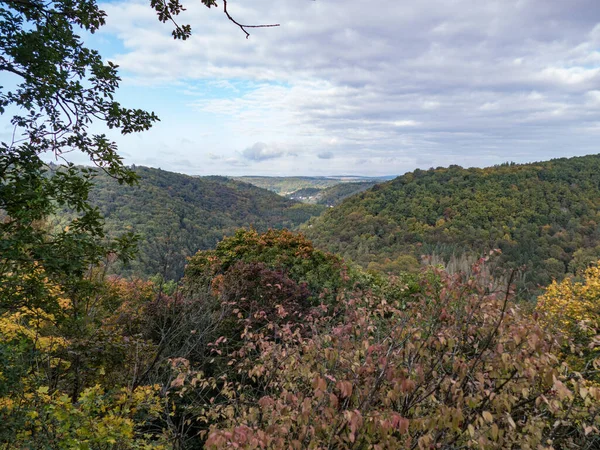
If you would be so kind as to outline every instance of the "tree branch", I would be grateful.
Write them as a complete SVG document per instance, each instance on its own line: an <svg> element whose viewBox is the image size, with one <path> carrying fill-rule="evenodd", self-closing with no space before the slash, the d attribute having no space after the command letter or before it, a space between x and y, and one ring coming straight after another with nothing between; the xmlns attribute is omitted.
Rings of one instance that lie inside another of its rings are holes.
<svg viewBox="0 0 600 450"><path fill-rule="evenodd" d="M281 24L274 24L252 25L247 25L241 24L234 19L229 13L227 9L227 0L223 0L224 12L229 20L238 26L246 35L246 39L248 39L250 35L246 28L260 28L279 27Z"/></svg>

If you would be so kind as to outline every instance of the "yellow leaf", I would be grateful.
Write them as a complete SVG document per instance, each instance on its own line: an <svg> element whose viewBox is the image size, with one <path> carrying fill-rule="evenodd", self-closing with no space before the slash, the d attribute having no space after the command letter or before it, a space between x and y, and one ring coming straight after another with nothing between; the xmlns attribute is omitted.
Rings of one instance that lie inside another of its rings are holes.
<svg viewBox="0 0 600 450"><path fill-rule="evenodd" d="M509 424L513 429L516 428L516 425L514 421L511 416L507 414L507 420Z"/></svg>
<svg viewBox="0 0 600 450"><path fill-rule="evenodd" d="M498 439L499 429L497 425L496 424L492 424L491 429L491 434L493 439L496 440Z"/></svg>

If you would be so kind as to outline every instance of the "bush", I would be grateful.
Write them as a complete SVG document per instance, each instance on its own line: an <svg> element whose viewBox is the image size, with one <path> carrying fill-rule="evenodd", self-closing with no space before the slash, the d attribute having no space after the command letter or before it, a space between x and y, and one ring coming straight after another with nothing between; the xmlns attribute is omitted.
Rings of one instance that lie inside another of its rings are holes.
<svg viewBox="0 0 600 450"><path fill-rule="evenodd" d="M271 323L262 329L244 333L244 346L228 354L229 364L236 376L211 378L187 368L180 370L177 392L207 394L207 386L219 387L220 394L211 398L196 419L211 426L205 434L207 448L470 448L592 448L599 423L600 389L572 370L560 359L559 338L540 321L513 302L511 289L489 293L489 278L478 264L468 277L435 271L423 277L422 294L416 294L410 302L389 300L376 295L360 294L344 304L343 318L312 314L309 318L310 334L299 333L301 325Z"/></svg>

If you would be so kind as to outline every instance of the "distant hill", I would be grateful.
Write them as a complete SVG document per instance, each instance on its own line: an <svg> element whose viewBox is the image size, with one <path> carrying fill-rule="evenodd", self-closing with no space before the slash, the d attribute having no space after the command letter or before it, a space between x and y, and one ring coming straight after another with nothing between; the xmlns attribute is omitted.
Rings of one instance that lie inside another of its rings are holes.
<svg viewBox="0 0 600 450"><path fill-rule="evenodd" d="M272 228L294 228L323 211L325 207L317 205L308 205L284 198L268 191L249 184L223 177L193 177L152 168L138 167L134 169L140 177L139 187L124 186L100 171L90 196L91 202L100 209L106 220L106 228L109 234L117 235L125 231L133 231L141 235L139 259L128 266L119 268L119 273L151 276L159 273L170 279L176 279L182 276L187 256L191 256L199 250L213 248L224 236L233 234L237 228L253 226L260 232Z"/></svg>
<svg viewBox="0 0 600 450"><path fill-rule="evenodd" d="M285 196L287 198L311 204L318 204L331 207L336 205L349 196L359 193L373 186L378 183L372 181L367 181L363 182L343 182L323 189L315 188L303 188Z"/></svg>
<svg viewBox="0 0 600 450"><path fill-rule="evenodd" d="M368 182L376 183L386 181L394 177L368 177L347 175L349 176L313 177L271 177L253 176L233 177L233 179L251 184L275 192L280 195L285 196L292 196L298 191L305 189L324 189L341 184Z"/></svg>
<svg viewBox="0 0 600 450"><path fill-rule="evenodd" d="M480 254L494 248L502 249L501 261L505 267L527 266L519 282L521 288L532 291L537 287L585 266L589 262L600 258L600 154L523 165L509 164L482 169L465 169L458 166L414 171L349 198L320 217L312 220L304 231L317 244L365 266L388 271L409 270L417 265L421 255L436 255L437 261L453 260L455 264L467 255Z"/></svg>
<svg viewBox="0 0 600 450"><path fill-rule="evenodd" d="M234 177L231 179L251 184L258 187L269 190L283 196L291 194L301 189L310 188L316 188L321 189L336 185L342 182L341 180L323 177L273 177L251 176L245 176L241 177Z"/></svg>
<svg viewBox="0 0 600 450"><path fill-rule="evenodd" d="M378 183L374 181L367 181L363 182L354 182L342 183L322 190L318 195L315 203L327 206L335 206L342 202L346 198L364 191L372 187Z"/></svg>
<svg viewBox="0 0 600 450"><path fill-rule="evenodd" d="M332 188L336 186L331 186L331 187L323 189L311 187L306 188L302 188L290 194L286 194L286 198L299 201L306 203L317 203L317 196L321 194L324 190Z"/></svg>

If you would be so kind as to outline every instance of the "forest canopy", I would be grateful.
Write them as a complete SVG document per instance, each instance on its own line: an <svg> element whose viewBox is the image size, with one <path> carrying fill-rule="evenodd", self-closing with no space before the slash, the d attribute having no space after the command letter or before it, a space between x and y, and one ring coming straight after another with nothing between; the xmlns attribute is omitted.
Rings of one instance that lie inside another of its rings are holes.
<svg viewBox="0 0 600 450"><path fill-rule="evenodd" d="M137 255L126 264L115 263L110 270L124 276L132 275L146 278L158 275L165 280L179 280L183 275L187 257L194 255L199 250L212 249L225 236L234 234L240 227L253 227L260 232L272 228L295 228L313 216L320 214L325 209L317 205L304 205L251 185L223 177L194 177L162 170L137 166L132 169L139 180L134 187L121 184L103 172L96 171L89 194L89 202L99 210L104 219L104 228L108 236L114 237L133 231L137 236ZM62 210L57 212L52 221L55 228L63 228L73 212Z"/></svg>
<svg viewBox="0 0 600 450"><path fill-rule="evenodd" d="M525 296L535 293L538 287L547 285L554 279L561 279L567 274L574 274L600 257L600 155L591 155L586 157L566 158L524 165L508 164L481 169L466 169L456 166L411 172L346 200L309 224L304 231L317 245L339 254L366 267L387 271L414 270L423 255L435 255L442 264L462 259L469 261L494 249L502 250L501 265L507 268L523 268L519 286ZM461 265L463 269L469 266L468 262Z"/></svg>

